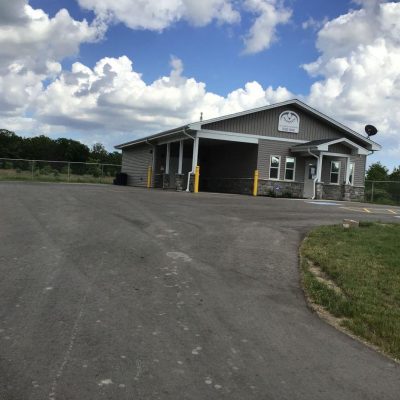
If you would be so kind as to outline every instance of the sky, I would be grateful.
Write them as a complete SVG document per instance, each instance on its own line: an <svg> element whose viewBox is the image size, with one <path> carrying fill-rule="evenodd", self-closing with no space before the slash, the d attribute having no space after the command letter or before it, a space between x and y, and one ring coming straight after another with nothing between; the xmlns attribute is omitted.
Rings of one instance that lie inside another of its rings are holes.
<svg viewBox="0 0 400 400"><path fill-rule="evenodd" d="M104 0L0 0L0 127L24 136L44 135L77 139L90 146L99 141L110 150L117 144L198 120L201 112L207 119L282 101L296 97L362 134L366 124L374 124L380 132L373 138L384 148L370 157L370 162L380 161L391 169L400 163L400 1L367 0Z"/></svg>

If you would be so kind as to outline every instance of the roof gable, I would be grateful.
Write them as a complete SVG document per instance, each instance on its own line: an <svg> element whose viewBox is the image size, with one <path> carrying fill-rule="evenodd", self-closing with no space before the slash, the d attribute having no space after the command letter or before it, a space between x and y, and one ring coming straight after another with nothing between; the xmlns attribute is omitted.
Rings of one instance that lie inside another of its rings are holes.
<svg viewBox="0 0 400 400"><path fill-rule="evenodd" d="M354 142L346 138L341 138L337 139L316 140L294 146L291 150L294 152L300 152L305 151L316 150L324 152L329 152L331 146L340 145L350 149L352 154L363 155L368 155L368 150Z"/></svg>
<svg viewBox="0 0 400 400"><path fill-rule="evenodd" d="M269 130L275 131L277 137L295 138L309 140L314 140L332 138L338 138L344 136L356 141L371 150L380 150L381 146L311 107L297 99L294 99L283 102L212 119L189 124L189 129L199 130L203 129L214 130L222 130L235 132L250 133L256 134L258 129L262 129L263 121L269 124ZM277 133L278 119L280 113L285 110L291 110L298 113L300 110L303 118L308 123L301 122L300 127L302 126L310 132L310 129L316 129L310 121L320 122L319 133L311 133L306 135L303 129L303 135L293 134L288 134L281 132ZM243 131L250 125L252 132ZM267 114L271 114L271 120L268 122ZM320 128L324 125L325 129Z"/></svg>

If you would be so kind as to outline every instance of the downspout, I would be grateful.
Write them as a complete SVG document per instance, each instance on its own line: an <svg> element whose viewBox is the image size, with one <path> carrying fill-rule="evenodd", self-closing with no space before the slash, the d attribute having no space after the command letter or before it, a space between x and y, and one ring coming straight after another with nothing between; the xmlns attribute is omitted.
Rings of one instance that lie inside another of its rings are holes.
<svg viewBox="0 0 400 400"><path fill-rule="evenodd" d="M190 176L196 172L192 169L188 174L187 185L186 192L189 192L190 182ZM184 135L188 137L194 141L196 139L187 133L186 132L186 126L183 130ZM193 154L192 157L193 159ZM193 169L193 166L192 167Z"/></svg>
<svg viewBox="0 0 400 400"><path fill-rule="evenodd" d="M318 179L318 172L316 176L316 177L313 182L313 195L312 200L314 200L316 196L316 183ZM314 157L317 158L318 162L317 173L319 169L322 168L322 165L320 166L319 167L320 157L315 154L311 152L310 148L307 149L309 154Z"/></svg>

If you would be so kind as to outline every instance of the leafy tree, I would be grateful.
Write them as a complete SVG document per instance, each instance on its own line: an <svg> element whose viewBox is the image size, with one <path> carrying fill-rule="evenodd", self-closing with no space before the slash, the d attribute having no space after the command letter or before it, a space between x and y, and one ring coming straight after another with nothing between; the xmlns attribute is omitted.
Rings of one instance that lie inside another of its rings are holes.
<svg viewBox="0 0 400 400"><path fill-rule="evenodd" d="M368 169L366 175L366 180L375 181L384 181L389 179L389 170L379 162L372 164L371 165Z"/></svg>
<svg viewBox="0 0 400 400"><path fill-rule="evenodd" d="M390 193L391 197L391 198L396 204L400 204L400 166L398 167L393 169L392 173L389 175L389 179L394 182L389 184L388 185L388 192Z"/></svg>
<svg viewBox="0 0 400 400"><path fill-rule="evenodd" d="M393 169L393 170L389 177L390 180L400 182L400 166L398 167Z"/></svg>
<svg viewBox="0 0 400 400"><path fill-rule="evenodd" d="M93 144L92 149L76 140L61 138L55 140L43 135L34 137L26 138L21 137L6 129L0 129L0 158L18 158L55 161L88 162L115 164L120 165L122 161L122 155L118 152L108 152L101 143ZM85 167L76 164L70 167L76 173L85 173ZM109 174L114 174L114 167L109 167L107 170ZM4 162L0 164L4 168Z"/></svg>
<svg viewBox="0 0 400 400"><path fill-rule="evenodd" d="M50 138L44 135L33 137L24 139L22 145L22 158L40 160L54 160L56 152L56 143Z"/></svg>
<svg viewBox="0 0 400 400"><path fill-rule="evenodd" d="M105 148L101 143L95 143L92 147L91 151L90 152L90 158L98 162L107 162L107 159L109 154Z"/></svg>
<svg viewBox="0 0 400 400"><path fill-rule="evenodd" d="M111 164L120 165L122 164L122 154L119 152L115 151L111 153L109 153L108 158L108 159L107 163Z"/></svg>
<svg viewBox="0 0 400 400"><path fill-rule="evenodd" d="M23 139L15 134L15 133L5 129L0 129L0 157L5 158L22 158L22 145Z"/></svg>
<svg viewBox="0 0 400 400"><path fill-rule="evenodd" d="M62 138L55 140L57 151L55 156L55 160L66 160L76 162L84 162L88 160L90 153L89 148L85 145L77 141L71 139Z"/></svg>

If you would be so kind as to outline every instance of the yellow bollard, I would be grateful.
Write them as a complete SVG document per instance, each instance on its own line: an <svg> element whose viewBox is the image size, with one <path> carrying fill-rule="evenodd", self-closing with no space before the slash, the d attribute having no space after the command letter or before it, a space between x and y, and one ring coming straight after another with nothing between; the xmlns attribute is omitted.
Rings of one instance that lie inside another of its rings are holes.
<svg viewBox="0 0 400 400"><path fill-rule="evenodd" d="M198 193L199 191L199 184L200 170L200 166L196 166L195 172L194 183L194 193Z"/></svg>
<svg viewBox="0 0 400 400"><path fill-rule="evenodd" d="M147 182L147 188L151 188L152 172L152 167L150 166L148 167Z"/></svg>
<svg viewBox="0 0 400 400"><path fill-rule="evenodd" d="M254 175L253 192L253 196L257 196L258 192L258 187L259 171L257 170L255 170Z"/></svg>

